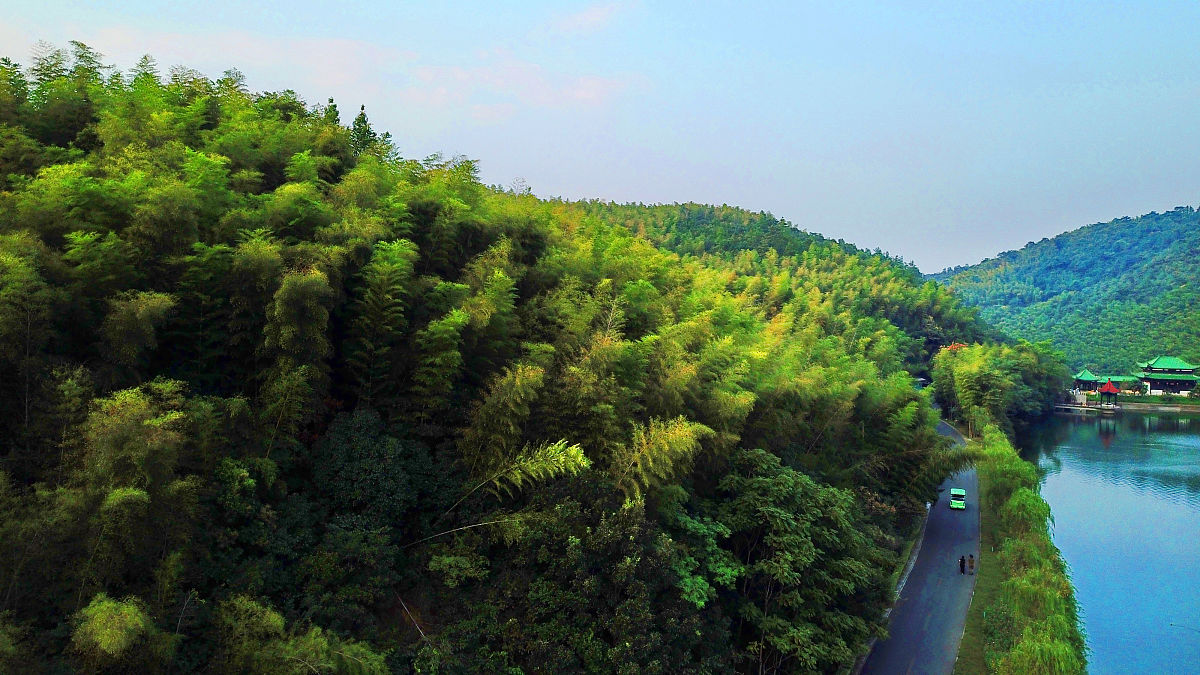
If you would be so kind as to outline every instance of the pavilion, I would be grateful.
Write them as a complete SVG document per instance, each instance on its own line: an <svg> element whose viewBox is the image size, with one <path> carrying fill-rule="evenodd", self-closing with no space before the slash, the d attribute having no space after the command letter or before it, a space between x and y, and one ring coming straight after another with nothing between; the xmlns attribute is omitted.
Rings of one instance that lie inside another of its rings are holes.
<svg viewBox="0 0 1200 675"><path fill-rule="evenodd" d="M1110 379L1098 389L1102 406L1106 401L1110 403L1115 403L1120 390L1114 384L1111 379Z"/></svg>
<svg viewBox="0 0 1200 675"><path fill-rule="evenodd" d="M1075 388L1082 390L1092 390L1100 379L1088 369L1085 368L1075 375L1074 380Z"/></svg>

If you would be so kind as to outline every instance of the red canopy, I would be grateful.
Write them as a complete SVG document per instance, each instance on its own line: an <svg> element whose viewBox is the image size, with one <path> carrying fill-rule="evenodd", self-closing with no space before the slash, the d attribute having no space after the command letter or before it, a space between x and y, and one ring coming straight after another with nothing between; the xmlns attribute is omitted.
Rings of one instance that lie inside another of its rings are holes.
<svg viewBox="0 0 1200 675"><path fill-rule="evenodd" d="M1099 393L1106 394L1119 394L1119 389L1114 385L1110 379L1099 389Z"/></svg>

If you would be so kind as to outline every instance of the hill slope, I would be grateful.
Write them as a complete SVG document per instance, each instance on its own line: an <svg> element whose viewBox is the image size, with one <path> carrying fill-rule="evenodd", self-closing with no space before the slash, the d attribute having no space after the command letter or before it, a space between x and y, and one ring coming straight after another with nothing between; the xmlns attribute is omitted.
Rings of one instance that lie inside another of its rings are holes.
<svg viewBox="0 0 1200 675"><path fill-rule="evenodd" d="M982 333L971 309L904 266L736 209L562 203L486 188L470 160L405 160L361 113L345 128L335 105L309 106L291 91L251 93L235 70L216 80L179 67L163 77L147 57L129 74L112 72L88 47L74 42L73 53L45 53L28 69L0 59L0 411L0 626L0 672L621 672L836 671L881 630L897 553L951 461L934 429L937 416L906 370L923 370L930 347Z"/></svg>
<svg viewBox="0 0 1200 675"><path fill-rule="evenodd" d="M974 266L952 268L932 276L958 292L967 303L980 306L982 317L1008 334L1033 341L1049 339L1066 354L1070 365L1108 372L1126 372L1138 361L1161 354L1177 355L1193 361L1200 359L1200 215L1191 207L1179 207L1171 211L1091 225L1005 253Z"/></svg>
<svg viewBox="0 0 1200 675"><path fill-rule="evenodd" d="M585 202L578 205L606 222L620 225L662 248L726 269L741 277L765 274L772 277L773 302L780 305L801 295L822 300L830 311L877 318L897 328L906 369L915 375L928 375L929 361L940 347L956 341L976 341L1000 337L994 329L979 319L978 311L941 285L924 278L916 267L880 252L865 251L849 243L802 230L768 214L724 206L713 206L690 203L651 206Z"/></svg>

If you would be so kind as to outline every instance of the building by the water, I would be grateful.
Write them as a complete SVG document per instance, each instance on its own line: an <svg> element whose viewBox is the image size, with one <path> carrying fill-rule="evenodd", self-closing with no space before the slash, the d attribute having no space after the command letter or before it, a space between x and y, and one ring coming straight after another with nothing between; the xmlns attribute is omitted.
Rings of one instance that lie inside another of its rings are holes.
<svg viewBox="0 0 1200 675"><path fill-rule="evenodd" d="M1139 378L1148 394L1152 395L1171 394L1179 394L1188 395L1195 389L1198 381L1197 372L1200 367L1173 356L1160 356L1155 359L1137 364L1141 371Z"/></svg>
<svg viewBox="0 0 1200 675"><path fill-rule="evenodd" d="M1137 363L1138 373L1127 375L1097 375L1085 368L1074 376L1075 388L1081 391L1098 391L1105 383L1110 382L1123 391L1151 395L1173 394L1182 395L1189 395L1195 390L1200 379L1200 367L1173 356L1160 356L1151 360Z"/></svg>

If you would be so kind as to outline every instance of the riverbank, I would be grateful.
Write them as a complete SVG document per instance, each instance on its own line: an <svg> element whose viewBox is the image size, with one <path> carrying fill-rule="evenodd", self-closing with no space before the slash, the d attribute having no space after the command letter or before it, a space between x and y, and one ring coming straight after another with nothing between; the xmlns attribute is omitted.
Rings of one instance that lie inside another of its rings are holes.
<svg viewBox="0 0 1200 675"><path fill-rule="evenodd" d="M1117 404L1123 406L1135 406L1139 409L1150 410L1157 406L1168 408L1179 408L1200 410L1200 398L1176 396L1139 396L1119 395L1116 399ZM1089 404L1100 402L1098 395L1089 395L1087 399ZM1140 406L1151 406L1146 408Z"/></svg>
<svg viewBox="0 0 1200 675"><path fill-rule="evenodd" d="M1118 401L1118 405L1123 409L1131 411L1144 412L1165 412L1169 413L1190 412L1200 412L1200 404L1192 403L1180 403L1176 404L1166 403L1153 403L1126 401Z"/></svg>
<svg viewBox="0 0 1200 675"><path fill-rule="evenodd" d="M1084 406L1069 404L1055 404L1054 408L1058 412L1074 414L1105 413L1109 414L1123 410L1131 412L1184 413L1200 413L1200 405L1193 404L1148 403L1120 401L1116 409L1103 407L1098 404Z"/></svg>
<svg viewBox="0 0 1200 675"><path fill-rule="evenodd" d="M1189 563L1200 549L1200 418L1194 414L1124 413L1112 419L1066 414L1043 420L1024 432L1016 443L1022 457L1041 469L1040 493L1054 514L1053 541L1068 566L1088 644L1088 669L1094 673L1154 673L1195 672L1200 656L1196 617L1200 617L1200 567Z"/></svg>
<svg viewBox="0 0 1200 675"><path fill-rule="evenodd" d="M970 449L980 455L977 465L981 487L981 552L976 591L961 644L955 673L1024 673L1029 672L1082 673L1086 669L1085 644L1079 625L1075 595L1062 558L1049 535L1050 508L1038 493L1039 476L1035 467L1021 458L1002 431L989 423L980 439L971 441Z"/></svg>

